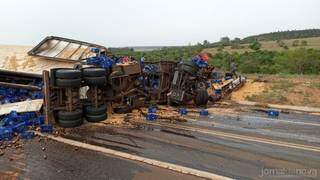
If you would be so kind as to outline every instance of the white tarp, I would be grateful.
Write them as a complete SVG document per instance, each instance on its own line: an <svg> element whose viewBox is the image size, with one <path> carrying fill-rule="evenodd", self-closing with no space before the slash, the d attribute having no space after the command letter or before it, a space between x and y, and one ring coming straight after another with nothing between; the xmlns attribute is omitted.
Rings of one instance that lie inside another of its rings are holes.
<svg viewBox="0 0 320 180"><path fill-rule="evenodd" d="M43 69L44 70L49 70L53 68L72 68L74 65L74 63L61 62L47 59L29 56L28 57L27 52L32 48L28 46L22 46L4 45L0 45L0 69L3 70L18 72L22 72L38 74L42 74Z"/></svg>
<svg viewBox="0 0 320 180"><path fill-rule="evenodd" d="M19 102L7 104L0 105L0 115L3 115L8 114L12 111L16 111L20 113L22 112L26 112L39 111L43 105L43 99L39 99L35 100L30 100Z"/></svg>

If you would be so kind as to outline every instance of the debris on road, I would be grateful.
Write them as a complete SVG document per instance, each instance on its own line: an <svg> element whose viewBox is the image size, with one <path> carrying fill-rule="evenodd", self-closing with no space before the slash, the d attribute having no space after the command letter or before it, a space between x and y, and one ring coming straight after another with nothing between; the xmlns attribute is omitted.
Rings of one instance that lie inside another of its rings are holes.
<svg viewBox="0 0 320 180"><path fill-rule="evenodd" d="M187 120L180 115L188 115L188 110L182 107L175 115L163 113L153 105L160 104L181 105L206 106L209 100L215 102L244 84L246 79L241 76L234 77L231 73L219 74L214 67L208 65L208 54L200 54L190 59L179 62L165 61L154 62L138 61L126 56L114 56L103 46L76 40L53 36L49 36L28 52L29 56L43 62L35 65L36 71L32 74L23 72L18 69L14 72L6 70L0 70L0 99L2 103L10 104L31 99L44 99L43 110L37 112L42 114L40 122L31 122L32 127L36 125L42 133L53 133L53 125L57 124L64 128L72 128L82 125L86 121L92 123L102 122L117 125L124 125L126 121L114 118L112 111L116 113L131 113L135 109L149 107L148 112L143 112L143 119L152 121L162 119L185 122ZM23 137L27 139L32 138L32 134L25 132L30 125L19 121L11 129L3 130L3 134L9 140L13 132L24 133ZM206 116L210 113L206 110L202 110L199 115Z"/></svg>
<svg viewBox="0 0 320 180"><path fill-rule="evenodd" d="M280 112L277 110L276 110L271 109L267 111L268 116L270 117L274 117L275 118L279 116Z"/></svg>
<svg viewBox="0 0 320 180"><path fill-rule="evenodd" d="M180 108L179 111L180 114L183 115L187 115L188 114L188 110L185 108Z"/></svg>

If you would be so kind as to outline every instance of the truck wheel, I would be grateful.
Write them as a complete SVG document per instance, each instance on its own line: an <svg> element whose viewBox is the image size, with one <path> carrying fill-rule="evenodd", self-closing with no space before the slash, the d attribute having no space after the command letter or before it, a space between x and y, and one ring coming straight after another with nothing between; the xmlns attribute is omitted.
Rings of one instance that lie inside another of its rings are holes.
<svg viewBox="0 0 320 180"><path fill-rule="evenodd" d="M80 87L81 85L81 79L79 78L77 79L56 79L56 86L59 87L65 87L63 88L72 87Z"/></svg>
<svg viewBox="0 0 320 180"><path fill-rule="evenodd" d="M84 68L82 69L82 73L84 77L95 77L106 76L106 70L102 68L90 67L88 68Z"/></svg>
<svg viewBox="0 0 320 180"><path fill-rule="evenodd" d="M89 86L103 86L105 85L107 81L105 76L100 76L102 77L84 77L84 79L85 83Z"/></svg>
<svg viewBox="0 0 320 180"><path fill-rule="evenodd" d="M180 105L179 104L170 100L169 98L168 101L168 105L176 107Z"/></svg>
<svg viewBox="0 0 320 180"><path fill-rule="evenodd" d="M58 118L59 120L70 121L81 119L83 115L83 111L80 109L76 109L76 110L71 112L65 111L59 111L58 114Z"/></svg>
<svg viewBox="0 0 320 180"><path fill-rule="evenodd" d="M132 112L132 108L131 108L127 106L125 107L118 107L113 109L114 113L121 114L131 113Z"/></svg>
<svg viewBox="0 0 320 180"><path fill-rule="evenodd" d="M185 64L182 65L182 70L188 73L192 74L196 73L196 68L192 66Z"/></svg>
<svg viewBox="0 0 320 180"><path fill-rule="evenodd" d="M194 100L196 105L200 106L205 105L206 105L209 99L209 96L207 91L205 90L198 90L197 94Z"/></svg>
<svg viewBox="0 0 320 180"><path fill-rule="evenodd" d="M80 119L72 120L74 121L62 120L58 120L59 125L64 128L71 128L79 126L83 124L83 120L81 117Z"/></svg>
<svg viewBox="0 0 320 180"><path fill-rule="evenodd" d="M81 78L81 71L76 69L73 69L63 68L61 69L57 69L55 72L55 74L56 78L67 79L76 79Z"/></svg>
<svg viewBox="0 0 320 180"><path fill-rule="evenodd" d="M107 114L105 113L98 115L86 115L86 120L89 122L99 122L107 119Z"/></svg>
<svg viewBox="0 0 320 180"><path fill-rule="evenodd" d="M106 104L104 104L98 107L90 106L85 106L85 114L88 115L98 115L105 114L107 110L107 108Z"/></svg>

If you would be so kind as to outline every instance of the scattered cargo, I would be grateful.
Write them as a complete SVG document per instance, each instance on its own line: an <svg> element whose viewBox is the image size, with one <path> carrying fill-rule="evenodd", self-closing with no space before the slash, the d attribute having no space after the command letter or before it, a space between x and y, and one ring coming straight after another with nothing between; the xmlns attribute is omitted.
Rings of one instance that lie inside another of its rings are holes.
<svg viewBox="0 0 320 180"><path fill-rule="evenodd" d="M277 110L276 110L271 109L267 111L268 116L270 117L274 117L275 118L279 116L280 112Z"/></svg>
<svg viewBox="0 0 320 180"><path fill-rule="evenodd" d="M241 76L235 77L229 73L224 76L214 71L214 67L209 66L207 62L208 58L206 54L201 54L189 60L179 62L167 61L152 62L148 61L144 62L136 61L127 57L118 57L111 55L107 48L100 45L64 38L51 36L46 38L28 52L28 56L46 59L51 64L65 63L61 67L53 66L52 68L46 67L41 75L7 71L0 71L0 97L1 103L10 103L35 99L44 99L44 108L39 113L44 114L43 122L39 123L42 132L52 132L52 123L56 122L62 127L68 128L80 126L85 120L89 122L98 122L107 119L108 115L107 110L112 108L115 113L127 113L138 107L150 106L146 120L157 120L156 107L149 105L156 104L185 105L193 103L198 106L205 106L210 101L215 102L224 96L245 83L245 78ZM16 124L15 131L25 132L24 124ZM180 108L180 115L185 115L189 112L184 108ZM207 116L208 112L204 109L199 115Z"/></svg>
<svg viewBox="0 0 320 180"><path fill-rule="evenodd" d="M5 141L11 140L14 136L16 134L20 134L23 138L30 139L32 135L30 134L29 130L33 128L34 127L38 127L44 125L44 117L34 112L18 113L15 111L11 111L10 114L0 117L0 141L3 140L7 140ZM50 131L45 131L48 132Z"/></svg>
<svg viewBox="0 0 320 180"><path fill-rule="evenodd" d="M200 116L208 116L209 114L208 110L206 109L202 109L200 112Z"/></svg>
<svg viewBox="0 0 320 180"><path fill-rule="evenodd" d="M188 114L188 110L185 108L180 108L179 111L180 114L183 115L187 115Z"/></svg>

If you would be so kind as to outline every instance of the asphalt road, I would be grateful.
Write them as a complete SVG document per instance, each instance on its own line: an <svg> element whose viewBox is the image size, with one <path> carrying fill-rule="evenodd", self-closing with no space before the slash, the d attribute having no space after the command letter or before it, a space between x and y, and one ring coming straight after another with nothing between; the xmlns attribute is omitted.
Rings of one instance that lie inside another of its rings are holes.
<svg viewBox="0 0 320 180"><path fill-rule="evenodd" d="M173 126L178 128L173 128L167 127L165 123L161 125L151 124L140 124L138 128L130 129L114 128L106 126L101 126L93 128L86 128L64 137L80 141L84 140L90 144L92 144L137 155L180 165L238 179L269 179L289 177L299 179L303 178L318 179L320 171L320 151L314 151L311 149L302 149L299 147L314 147L320 149L320 143L319 129L320 121L318 116L313 116L293 113L280 115L278 119L269 118L263 113L248 112L240 114L240 118L229 115L222 116L213 114L208 118L192 119L187 123L183 123ZM208 131L231 134L236 137L241 136L252 138L252 137L262 139L258 142L232 138L216 135L179 129L180 126L184 127L202 129ZM264 140L276 140L280 144L265 143ZM298 148L286 147L287 142L298 146ZM311 124L295 123L297 122L312 123Z"/></svg>
<svg viewBox="0 0 320 180"><path fill-rule="evenodd" d="M134 128L117 128L103 124L87 124L74 130L70 133L63 135L63 137L111 149L178 165L213 173L224 176L239 179L320 179L320 120L319 116L292 113L282 114L277 119L269 118L262 112L244 112L236 115L228 114L212 114L206 118L195 118L191 115L188 123L172 124L156 122L150 124L140 123ZM181 174L168 170L116 157L108 156L88 150L80 149L76 150L72 146L52 141L40 141L34 140L25 144L24 152L20 155L16 152L8 152L0 158L0 172L5 173L15 172L20 177L26 177L32 179L40 179L44 177L48 179L158 179L198 179L194 176ZM10 160L11 155L17 159ZM46 147L45 152L40 149ZM47 155L47 159L44 159L43 155Z"/></svg>
<svg viewBox="0 0 320 180"><path fill-rule="evenodd" d="M50 140L46 140L38 141L39 137L24 143L23 149L7 148L5 154L0 157L0 179L31 179L37 180L50 179L55 180L80 179L78 180L87 179L143 179L147 180L154 179L179 179L183 180L202 179L197 177L178 173L165 169L116 157L107 156L107 155L80 148L76 148L72 146Z"/></svg>

